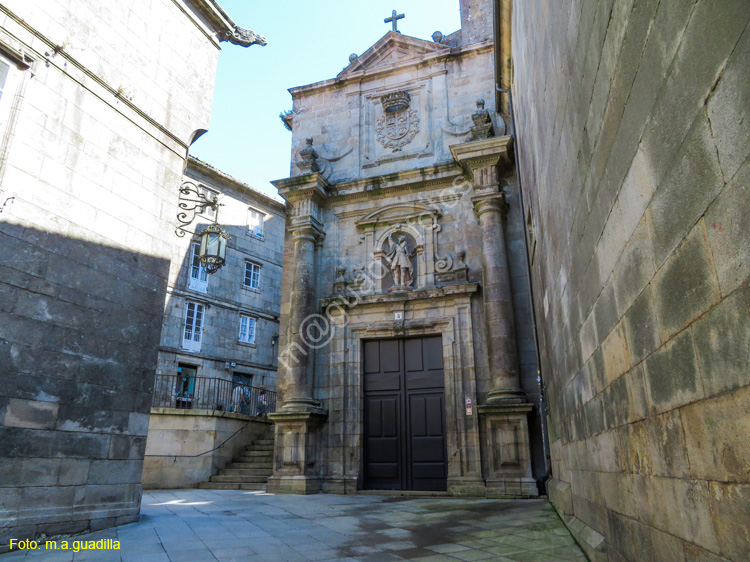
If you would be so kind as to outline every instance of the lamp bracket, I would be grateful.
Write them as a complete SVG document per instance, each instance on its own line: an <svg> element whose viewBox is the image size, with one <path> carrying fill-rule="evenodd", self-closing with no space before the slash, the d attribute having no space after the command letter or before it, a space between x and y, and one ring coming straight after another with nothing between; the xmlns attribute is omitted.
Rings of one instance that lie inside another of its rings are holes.
<svg viewBox="0 0 750 562"><path fill-rule="evenodd" d="M174 233L179 237L184 237L188 232L187 227L192 224L197 214L204 212L206 208L210 208L216 211L218 217L218 208L224 204L219 203L216 194L209 198L205 193L201 192L198 186L192 182L188 181L184 181L181 185L179 191L178 212L177 216L178 226ZM217 216L214 220L215 225L217 222Z"/></svg>

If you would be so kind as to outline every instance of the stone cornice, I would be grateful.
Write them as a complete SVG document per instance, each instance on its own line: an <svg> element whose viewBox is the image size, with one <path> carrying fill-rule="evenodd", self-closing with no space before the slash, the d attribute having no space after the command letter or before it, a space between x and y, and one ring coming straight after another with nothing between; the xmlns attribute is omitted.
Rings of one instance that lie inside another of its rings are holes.
<svg viewBox="0 0 750 562"><path fill-rule="evenodd" d="M350 295L332 296L320 300L322 307L327 307L332 304L337 303L341 303L345 299L348 303L352 299L356 299L356 304L350 306L366 306L370 305L421 300L431 300L451 297L475 293L480 289L478 283L462 283L464 284L446 285L439 287L427 288L404 292L385 293L381 293L359 296Z"/></svg>
<svg viewBox="0 0 750 562"><path fill-rule="evenodd" d="M329 192L331 187L327 180L319 173L315 172L310 174L301 175L283 179L270 181L279 191L279 193L286 201L291 202L303 199L312 199L317 203L321 203L329 196Z"/></svg>
<svg viewBox="0 0 750 562"><path fill-rule="evenodd" d="M396 73L408 68L427 66L432 63L464 56L472 56L494 50L494 40L489 40L484 42L437 52L433 54L397 62L391 65L379 66L371 69L352 72L335 78L297 87L287 90L295 97L306 95L330 88L339 88L351 82L360 83L375 78L381 78L386 75Z"/></svg>
<svg viewBox="0 0 750 562"><path fill-rule="evenodd" d="M364 199L370 199L416 189L423 189L448 184L456 178L460 177L462 173L454 162L436 165L378 176L357 179L334 184L333 188L334 194L329 199L330 205L338 205Z"/></svg>

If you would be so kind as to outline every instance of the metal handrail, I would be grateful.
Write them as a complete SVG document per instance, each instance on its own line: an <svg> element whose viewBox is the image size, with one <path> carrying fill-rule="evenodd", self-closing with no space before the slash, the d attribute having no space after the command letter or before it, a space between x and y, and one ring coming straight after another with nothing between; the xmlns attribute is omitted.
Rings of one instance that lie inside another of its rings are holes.
<svg viewBox="0 0 750 562"><path fill-rule="evenodd" d="M200 409L223 411L259 416L275 412L276 406L276 391L246 385L223 379L208 377L194 377L179 375L157 375L155 380L152 407L157 408Z"/></svg>

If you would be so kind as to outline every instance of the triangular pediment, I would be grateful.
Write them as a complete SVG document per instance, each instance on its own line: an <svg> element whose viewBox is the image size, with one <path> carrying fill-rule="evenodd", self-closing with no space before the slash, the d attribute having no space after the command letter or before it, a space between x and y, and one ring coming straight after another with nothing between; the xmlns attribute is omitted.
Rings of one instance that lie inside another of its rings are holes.
<svg viewBox="0 0 750 562"><path fill-rule="evenodd" d="M442 51L450 51L449 46L404 35L400 33L390 31L360 56L352 61L339 75L340 76L360 71L366 71L380 67L391 66L414 61Z"/></svg>

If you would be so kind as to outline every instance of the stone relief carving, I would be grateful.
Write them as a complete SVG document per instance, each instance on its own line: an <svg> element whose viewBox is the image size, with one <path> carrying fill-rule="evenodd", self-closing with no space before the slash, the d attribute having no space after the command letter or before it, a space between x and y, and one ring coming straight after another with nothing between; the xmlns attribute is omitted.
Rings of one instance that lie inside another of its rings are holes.
<svg viewBox="0 0 750 562"><path fill-rule="evenodd" d="M317 152L313 147L313 137L307 137L305 147L299 151L299 160L297 161L297 165L303 173L320 172L321 168L318 160L319 156Z"/></svg>
<svg viewBox="0 0 750 562"><path fill-rule="evenodd" d="M441 257L436 262L436 283L439 285L446 285L451 284L464 283L468 281L468 267L465 263L466 252L463 250L457 250L455 261L451 254L447 254L445 257Z"/></svg>
<svg viewBox="0 0 750 562"><path fill-rule="evenodd" d="M397 152L412 141L419 131L419 120L417 108L410 108L410 95L405 90L384 95L380 98L383 109L382 114L378 116L376 123L376 137L379 143L385 148L390 148Z"/></svg>
<svg viewBox="0 0 750 562"><path fill-rule="evenodd" d="M413 266L411 260L415 253L415 250L410 250L406 236L400 235L394 243L392 233L389 233L386 244L383 249L384 258L390 269L394 285L389 291L390 292L411 290L414 279L413 276Z"/></svg>
<svg viewBox="0 0 750 562"><path fill-rule="evenodd" d="M263 46L267 45L267 41L265 37L249 29L244 28L235 25L233 32L226 31L223 37L223 41L228 41L233 44L239 45L244 47L248 47L255 44Z"/></svg>
<svg viewBox="0 0 750 562"><path fill-rule="evenodd" d="M322 156L313 146L314 140L312 136L305 139L305 145L297 153L297 158L294 162L300 170L302 174L317 173L321 173L326 179L332 174L332 163L339 161L353 151L353 147L338 156Z"/></svg>
<svg viewBox="0 0 750 562"><path fill-rule="evenodd" d="M333 291L335 295L341 295L345 293L347 284L346 273L346 268L342 266L338 266L336 272L337 270L337 275L333 285Z"/></svg>
<svg viewBox="0 0 750 562"><path fill-rule="evenodd" d="M470 135L468 140L479 140L489 138L494 136L493 124L489 113L485 108L485 102L482 98L476 100L476 108L471 117L474 124L470 129Z"/></svg>

